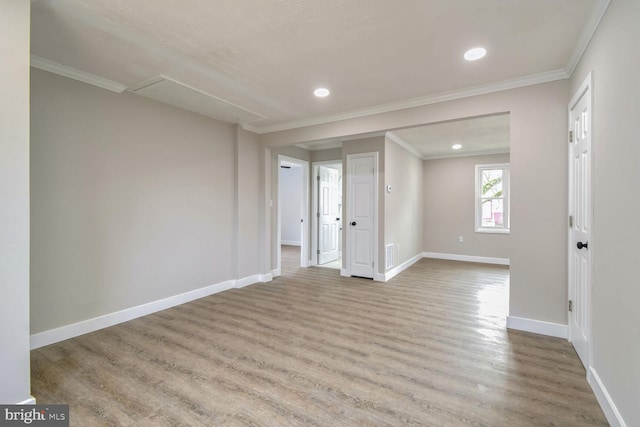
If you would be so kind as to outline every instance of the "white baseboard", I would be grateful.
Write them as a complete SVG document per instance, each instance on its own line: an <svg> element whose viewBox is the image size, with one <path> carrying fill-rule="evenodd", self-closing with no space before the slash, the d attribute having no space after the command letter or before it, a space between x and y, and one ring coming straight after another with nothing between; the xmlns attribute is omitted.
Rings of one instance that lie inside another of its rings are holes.
<svg viewBox="0 0 640 427"><path fill-rule="evenodd" d="M311 266L315 265L313 261L314 260L306 260L302 263L302 267L305 268L307 268Z"/></svg>
<svg viewBox="0 0 640 427"><path fill-rule="evenodd" d="M30 349L35 349L121 323L179 305L233 288L240 288L258 282L269 282L273 277L269 274L255 275L236 280L230 280L173 296L140 305L57 328L30 335Z"/></svg>
<svg viewBox="0 0 640 427"><path fill-rule="evenodd" d="M484 263L490 264L505 265L510 265L510 260L507 258L499 258L491 257L473 256L467 255L451 254L428 252L423 252L422 256L426 258L431 258L449 260L469 262Z"/></svg>
<svg viewBox="0 0 640 427"><path fill-rule="evenodd" d="M555 337L567 339L567 335L568 329L567 325L560 324L531 319L512 316L507 316L507 328L517 330Z"/></svg>
<svg viewBox="0 0 640 427"><path fill-rule="evenodd" d="M240 288L257 283L262 282L262 283L271 281L272 277L271 272L267 274L258 274L250 276L240 279L236 280L235 283L234 288Z"/></svg>
<svg viewBox="0 0 640 427"><path fill-rule="evenodd" d="M266 283L269 282L273 280L273 274L271 273L267 273L259 276L262 278L258 281Z"/></svg>
<svg viewBox="0 0 640 427"><path fill-rule="evenodd" d="M609 423L613 427L626 427L627 425L622 417L609 393L606 389L599 376L593 367L589 367L588 381Z"/></svg>
<svg viewBox="0 0 640 427"><path fill-rule="evenodd" d="M374 272L372 280L374 281L385 282L385 274L378 273ZM341 268L340 271L340 276L345 277L352 277L349 269Z"/></svg>
<svg viewBox="0 0 640 427"><path fill-rule="evenodd" d="M272 271L271 274L273 278L281 276L282 272L281 268L277 268Z"/></svg>
<svg viewBox="0 0 640 427"><path fill-rule="evenodd" d="M389 270L384 274L385 282L389 280L398 274L410 267L422 258L423 256L422 254L418 254L401 264Z"/></svg>
<svg viewBox="0 0 640 427"><path fill-rule="evenodd" d="M294 241L282 240L281 243L281 245L296 246L301 246L301 242L299 241Z"/></svg>
<svg viewBox="0 0 640 427"><path fill-rule="evenodd" d="M16 404L19 405L34 405L36 404L36 400L33 396L29 396L31 397L27 399Z"/></svg>
<svg viewBox="0 0 640 427"><path fill-rule="evenodd" d="M374 272L373 276L373 280L376 281L380 282L384 282L386 281L384 273L380 273Z"/></svg>

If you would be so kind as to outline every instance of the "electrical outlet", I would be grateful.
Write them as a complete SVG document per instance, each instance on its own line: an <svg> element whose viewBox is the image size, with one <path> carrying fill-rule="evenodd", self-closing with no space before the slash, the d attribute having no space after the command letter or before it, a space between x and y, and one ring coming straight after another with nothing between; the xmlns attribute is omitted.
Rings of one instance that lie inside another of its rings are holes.
<svg viewBox="0 0 640 427"><path fill-rule="evenodd" d="M463 236L459 236L458 239L459 243L463 243L464 239Z"/></svg>
<svg viewBox="0 0 640 427"><path fill-rule="evenodd" d="M396 244L396 252L399 253L400 251L400 244L398 244L400 243Z"/></svg>

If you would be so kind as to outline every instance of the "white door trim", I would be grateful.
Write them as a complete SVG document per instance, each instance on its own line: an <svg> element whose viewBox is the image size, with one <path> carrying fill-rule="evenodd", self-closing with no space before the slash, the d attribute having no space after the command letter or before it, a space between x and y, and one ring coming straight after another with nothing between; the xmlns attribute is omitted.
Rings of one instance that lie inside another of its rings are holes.
<svg viewBox="0 0 640 427"><path fill-rule="evenodd" d="M281 221L281 200L280 187L281 169L280 164L284 161L302 166L303 185L302 188L302 227L301 258L300 267L308 267L309 241L309 162L279 154L278 156L277 165L278 174L277 189L278 194L276 230L276 267L274 276L281 275L281 246L282 242L281 237L282 228Z"/></svg>
<svg viewBox="0 0 640 427"><path fill-rule="evenodd" d="M593 350L592 333L591 335L592 323L592 287L591 280L593 269L593 232L592 228L593 206L593 189L591 184L589 187L591 203L589 207L588 222L587 227L589 231L589 244L588 257L589 271L588 273L590 278L587 283L588 306L583 308L586 314L587 334L587 358L589 366L585 366L587 374L587 377L590 381ZM593 133L593 94L592 90L593 82L593 77L592 72L590 72L573 96L568 106L568 132L572 129L571 116L571 111L585 94L590 117L588 124L588 130L591 140L591 145L589 150L590 160L589 168L593 171L593 146L594 142ZM575 292L573 280L572 252L574 248L574 244L571 232L571 227L568 227L567 237L568 263L568 294L569 300L575 300ZM572 168L571 164L572 160L572 145L568 143L568 212L571 213L572 180L571 172ZM572 331L572 312L567 311L568 319L567 337L570 342L573 342Z"/></svg>
<svg viewBox="0 0 640 427"><path fill-rule="evenodd" d="M368 157L373 156L374 160L374 164L373 183L374 187L373 202L374 207L373 212L374 221L373 236L373 279L377 281L384 281L384 274L378 274L378 247L379 243L378 228L379 206L378 200L379 182L379 152L375 152L346 154L346 170L343 170L343 177L346 177L346 190L343 194L343 199L346 206L345 213L345 223L346 233L344 234L345 250L343 253L343 267L341 271L341 276L351 276L351 262L350 257L351 241L351 231L348 225L349 219L352 215L350 203L349 204L352 177L350 171L351 160L360 157Z"/></svg>
<svg viewBox="0 0 640 427"><path fill-rule="evenodd" d="M312 204L311 202L312 209L310 213L311 221L311 253L309 265L318 265L318 257L317 253L318 243L318 219L316 214L318 211L318 181L316 178L319 172L319 166L343 164L342 160L317 161L312 163ZM342 202L343 208L343 212L340 214L343 226L343 240L344 238L344 201L345 197L343 187L343 197ZM343 177L344 175L344 166L343 168Z"/></svg>

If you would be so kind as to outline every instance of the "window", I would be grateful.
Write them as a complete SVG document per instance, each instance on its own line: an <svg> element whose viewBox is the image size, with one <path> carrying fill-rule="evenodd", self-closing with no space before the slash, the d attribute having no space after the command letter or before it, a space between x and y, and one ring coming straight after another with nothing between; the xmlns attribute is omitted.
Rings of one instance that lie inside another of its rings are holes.
<svg viewBox="0 0 640 427"><path fill-rule="evenodd" d="M475 227L476 232L497 233L509 233L509 163L495 164L476 165L476 182Z"/></svg>

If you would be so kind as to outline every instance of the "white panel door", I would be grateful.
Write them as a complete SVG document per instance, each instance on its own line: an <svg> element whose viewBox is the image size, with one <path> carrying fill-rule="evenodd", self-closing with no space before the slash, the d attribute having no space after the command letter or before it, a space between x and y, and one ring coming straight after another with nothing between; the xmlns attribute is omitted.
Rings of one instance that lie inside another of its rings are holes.
<svg viewBox="0 0 640 427"><path fill-rule="evenodd" d="M591 231L591 96L590 75L569 105L570 126L569 167L569 223L570 227L569 238L569 315L570 339L586 369L589 368L589 356L591 289L590 285L591 275L590 239Z"/></svg>
<svg viewBox="0 0 640 427"><path fill-rule="evenodd" d="M347 155L348 184L347 193L348 200L346 224L348 228L349 257L348 261L350 275L369 278L373 278L374 274L375 221L376 161L375 153Z"/></svg>
<svg viewBox="0 0 640 427"><path fill-rule="evenodd" d="M318 196L318 264L323 264L337 260L340 254L339 241L340 226L339 199L339 171L325 166L320 166L318 170L318 179L319 183Z"/></svg>

